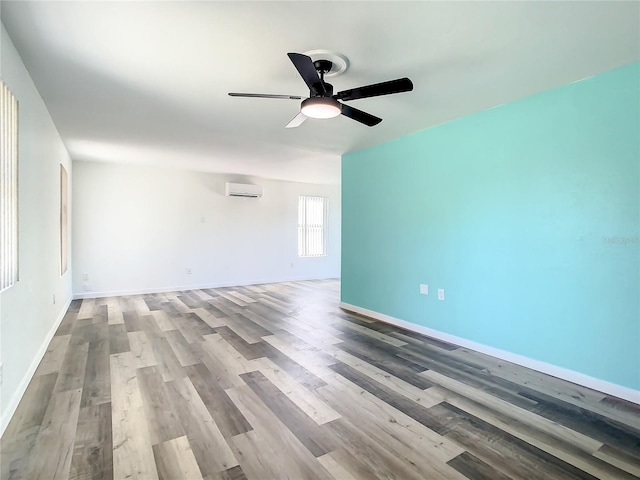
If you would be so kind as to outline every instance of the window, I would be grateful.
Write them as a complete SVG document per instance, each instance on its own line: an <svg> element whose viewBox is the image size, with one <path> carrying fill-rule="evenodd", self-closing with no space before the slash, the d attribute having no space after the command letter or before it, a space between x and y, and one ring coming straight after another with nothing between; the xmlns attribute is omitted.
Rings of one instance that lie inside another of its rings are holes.
<svg viewBox="0 0 640 480"><path fill-rule="evenodd" d="M16 283L18 276L18 204L17 184L18 176L18 102L5 84L0 81L0 180L1 184L0 197L0 292Z"/></svg>
<svg viewBox="0 0 640 480"><path fill-rule="evenodd" d="M323 197L309 196L299 196L298 223L298 255L301 257L318 257L327 255L327 221L328 199Z"/></svg>

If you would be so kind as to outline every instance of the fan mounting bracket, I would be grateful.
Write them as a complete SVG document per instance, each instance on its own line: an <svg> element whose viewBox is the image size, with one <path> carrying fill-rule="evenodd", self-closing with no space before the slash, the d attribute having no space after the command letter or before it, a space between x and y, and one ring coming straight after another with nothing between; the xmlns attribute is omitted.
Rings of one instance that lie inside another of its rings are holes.
<svg viewBox="0 0 640 480"><path fill-rule="evenodd" d="M317 71L323 75L331 71L333 64L334 63L329 60L324 59L320 59L313 62L314 66Z"/></svg>
<svg viewBox="0 0 640 480"><path fill-rule="evenodd" d="M349 68L349 61L347 57L337 52L325 49L318 49L305 52L303 53L310 57L314 63L314 67L316 61L327 61L332 63L330 69L325 71L325 78L338 76L344 73Z"/></svg>

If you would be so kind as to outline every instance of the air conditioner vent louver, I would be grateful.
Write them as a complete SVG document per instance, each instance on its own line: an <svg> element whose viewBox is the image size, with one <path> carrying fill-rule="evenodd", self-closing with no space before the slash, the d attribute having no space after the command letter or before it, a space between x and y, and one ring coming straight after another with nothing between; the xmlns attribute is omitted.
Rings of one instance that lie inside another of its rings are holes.
<svg viewBox="0 0 640 480"><path fill-rule="evenodd" d="M226 196L249 197L254 198L258 198L262 197L263 193L263 186L259 185L232 183L228 182L226 183L225 194Z"/></svg>

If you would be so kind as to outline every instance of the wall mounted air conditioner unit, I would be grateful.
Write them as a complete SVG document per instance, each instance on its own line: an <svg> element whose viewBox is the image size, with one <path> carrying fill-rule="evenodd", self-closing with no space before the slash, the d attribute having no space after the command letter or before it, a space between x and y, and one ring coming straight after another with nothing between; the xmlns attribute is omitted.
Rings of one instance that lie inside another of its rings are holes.
<svg viewBox="0 0 640 480"><path fill-rule="evenodd" d="M232 183L228 182L226 183L225 194L227 196L234 196L245 197L258 198L262 197L263 193L263 186L259 185Z"/></svg>

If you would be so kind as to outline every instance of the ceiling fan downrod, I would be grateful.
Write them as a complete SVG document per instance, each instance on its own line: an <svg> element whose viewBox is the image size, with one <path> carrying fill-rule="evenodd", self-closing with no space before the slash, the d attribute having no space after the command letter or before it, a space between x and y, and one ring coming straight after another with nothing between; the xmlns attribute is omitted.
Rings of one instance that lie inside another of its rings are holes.
<svg viewBox="0 0 640 480"><path fill-rule="evenodd" d="M310 92L311 96L320 97L329 97L333 95L333 86L325 82L324 79L325 74L331 71L333 64L330 60L317 60L313 62L314 67L318 73L320 79L320 83L324 86L325 93L321 93L322 89L315 88L313 92Z"/></svg>

